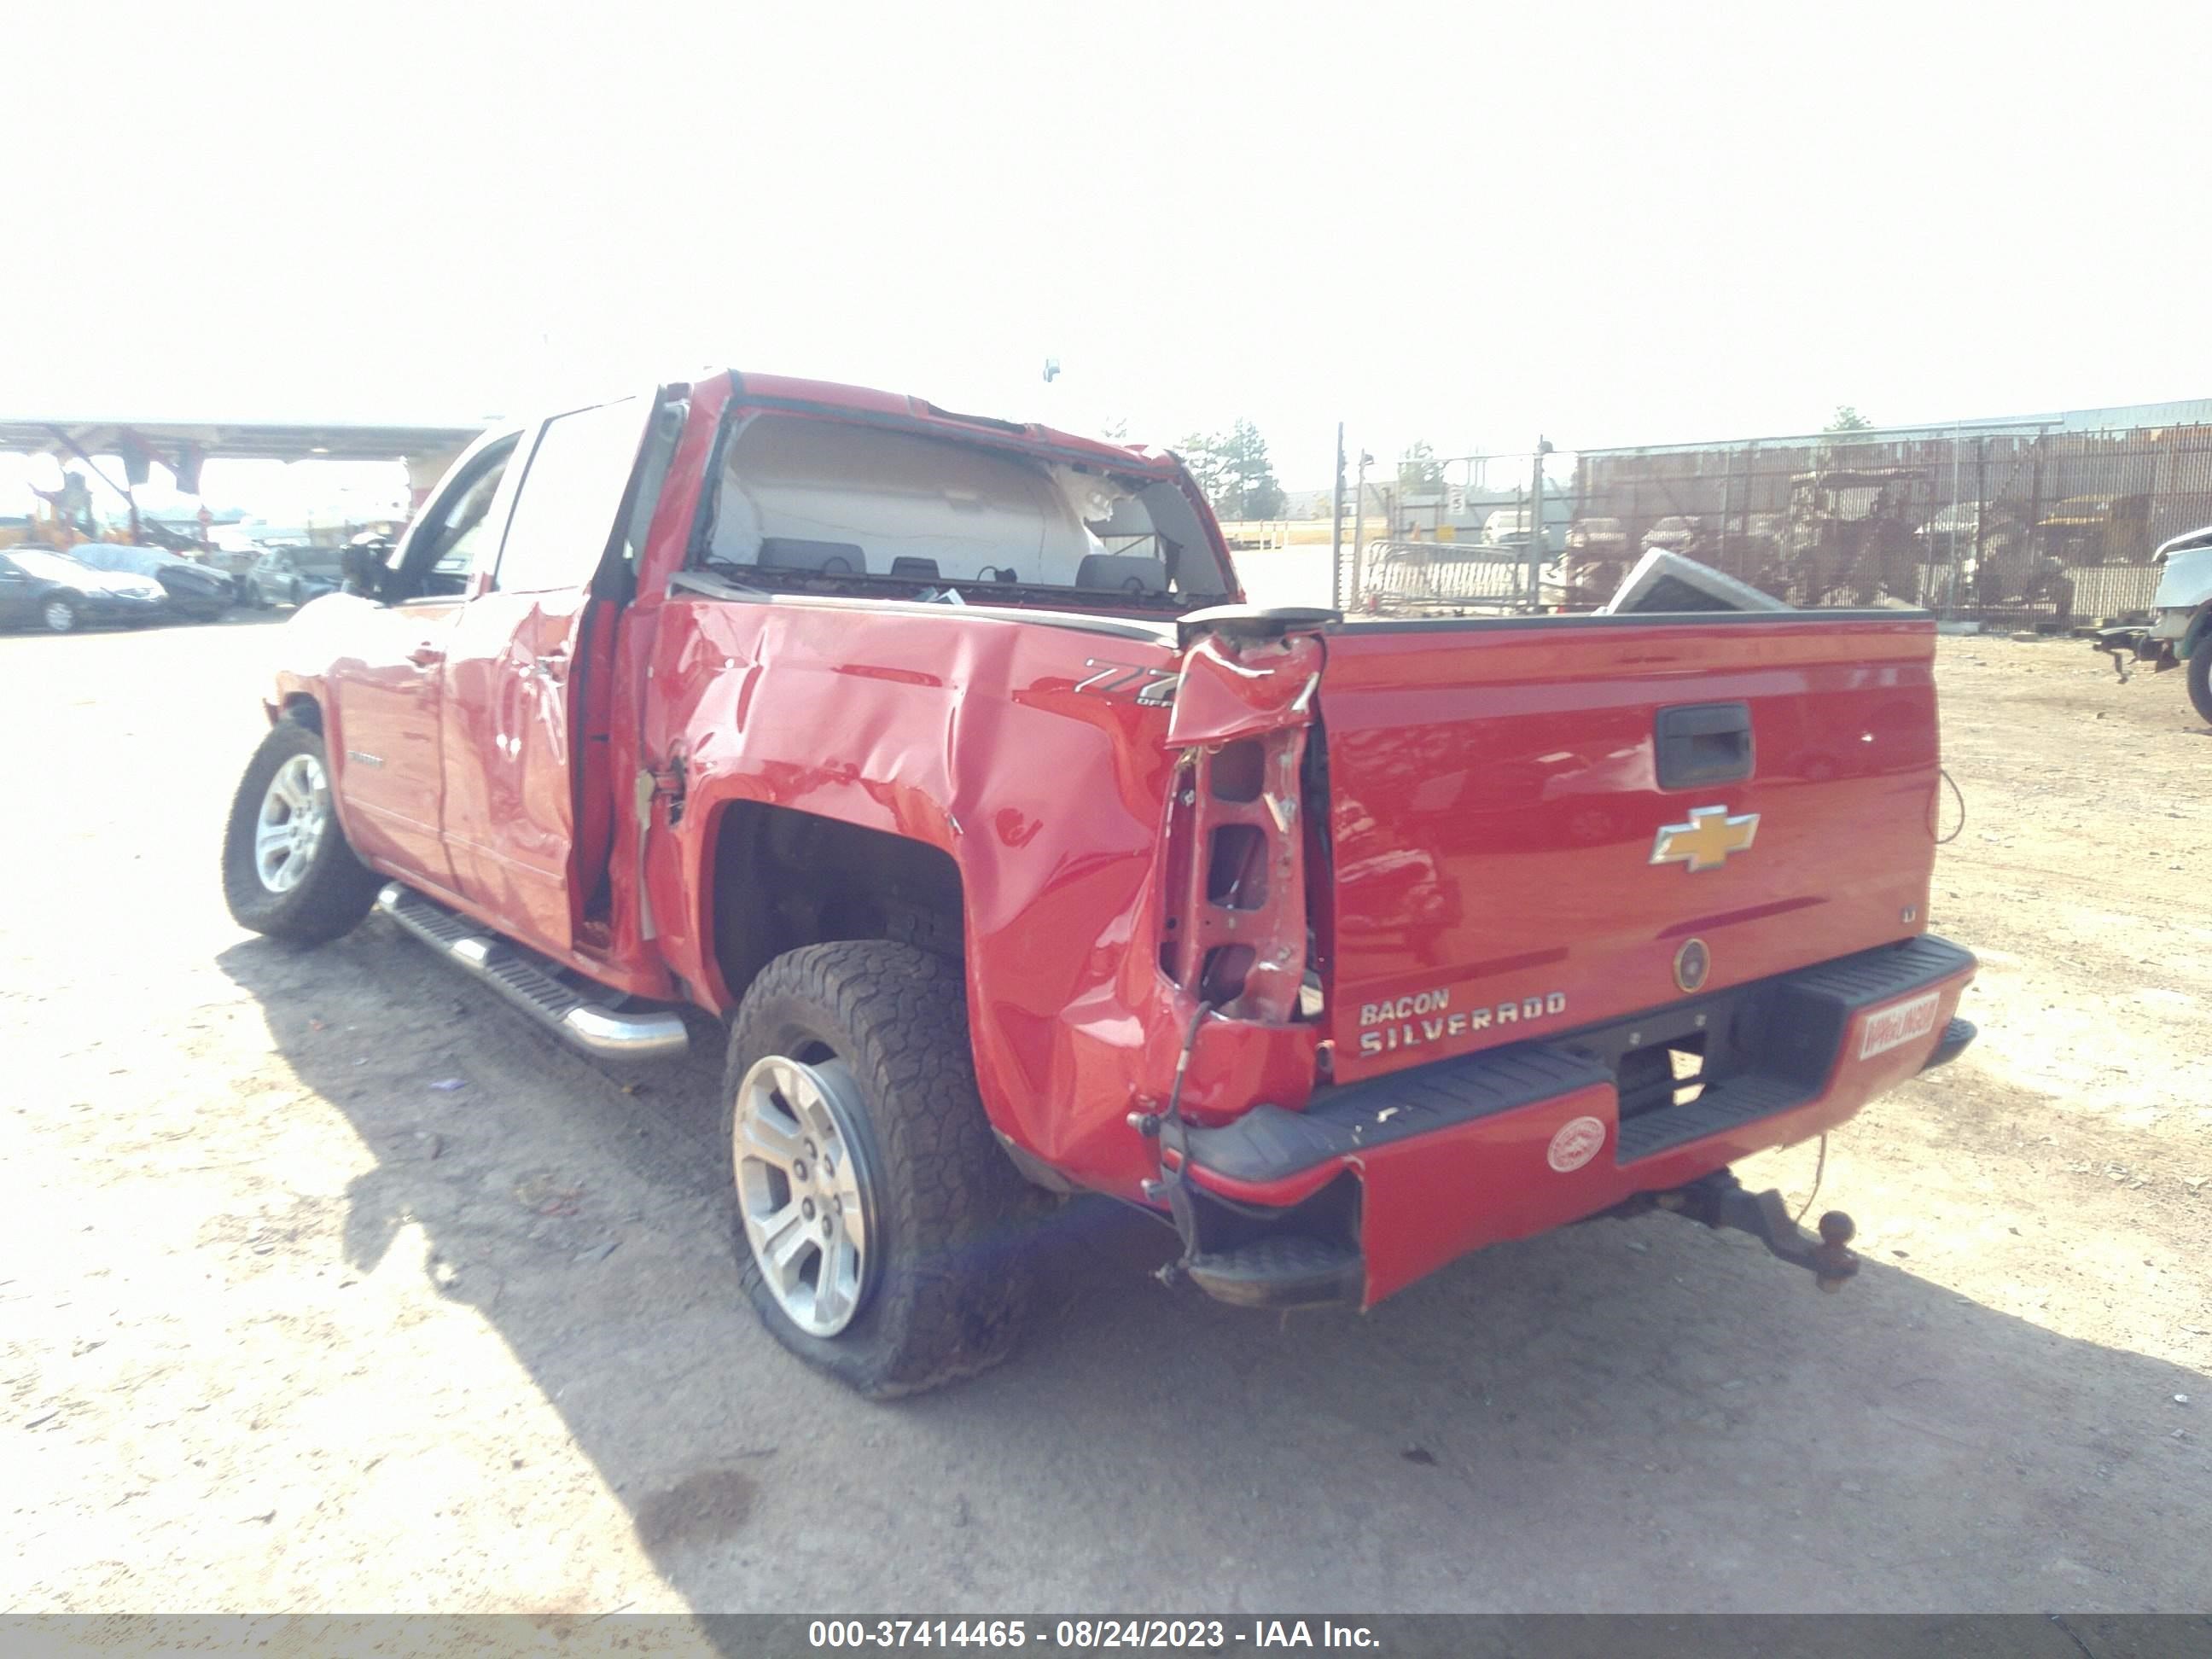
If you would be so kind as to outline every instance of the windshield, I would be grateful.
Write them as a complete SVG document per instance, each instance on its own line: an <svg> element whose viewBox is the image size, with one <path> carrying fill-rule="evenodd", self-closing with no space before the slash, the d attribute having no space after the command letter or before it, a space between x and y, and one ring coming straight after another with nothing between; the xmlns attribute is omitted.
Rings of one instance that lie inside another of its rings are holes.
<svg viewBox="0 0 2212 1659"><path fill-rule="evenodd" d="M6 555L27 574L42 580L76 584L91 574L88 568L76 560L54 552L17 548L9 550Z"/></svg>
<svg viewBox="0 0 2212 1659"><path fill-rule="evenodd" d="M973 602L1048 589L1059 601L1080 594L1115 605L1172 608L1218 600L1227 592L1196 512L1171 480L1117 477L1001 449L840 422L772 415L749 418L728 443L696 563L752 586L872 592L902 597L955 590Z"/></svg>

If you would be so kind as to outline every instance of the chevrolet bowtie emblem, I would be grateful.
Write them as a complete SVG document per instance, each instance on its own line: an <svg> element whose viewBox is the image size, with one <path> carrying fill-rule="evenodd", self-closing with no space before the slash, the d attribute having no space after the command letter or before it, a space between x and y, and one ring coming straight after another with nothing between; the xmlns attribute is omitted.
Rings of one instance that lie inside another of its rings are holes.
<svg viewBox="0 0 2212 1659"><path fill-rule="evenodd" d="M1662 826L1656 833L1650 861L1653 866L1681 862L1692 872L1720 867L1730 854L1749 849L1753 844L1759 820L1757 813L1729 817L1725 806L1691 808L1687 823Z"/></svg>

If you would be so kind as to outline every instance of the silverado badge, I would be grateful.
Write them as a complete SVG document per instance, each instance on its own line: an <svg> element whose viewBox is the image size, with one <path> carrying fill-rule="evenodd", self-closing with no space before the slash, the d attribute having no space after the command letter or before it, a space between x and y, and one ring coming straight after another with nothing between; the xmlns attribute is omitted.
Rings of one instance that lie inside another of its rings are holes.
<svg viewBox="0 0 2212 1659"><path fill-rule="evenodd" d="M1692 872L1720 867L1730 854L1751 848L1759 821L1759 813L1729 816L1725 805L1691 808L1687 823L1662 826L1656 833L1650 861L1654 866L1681 862Z"/></svg>

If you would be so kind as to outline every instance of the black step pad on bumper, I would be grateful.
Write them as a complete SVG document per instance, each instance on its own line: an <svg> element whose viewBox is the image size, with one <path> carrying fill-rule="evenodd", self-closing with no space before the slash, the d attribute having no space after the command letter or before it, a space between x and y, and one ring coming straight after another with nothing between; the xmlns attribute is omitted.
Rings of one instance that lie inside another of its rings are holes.
<svg viewBox="0 0 2212 1659"><path fill-rule="evenodd" d="M1431 1065L1330 1091L1303 1113L1261 1103L1227 1126L1186 1131L1192 1160L1224 1176L1255 1183L1275 1180L1352 1152L1424 1134L1537 1103L1582 1087L1612 1082L1612 1072L1598 1060L1546 1044L1523 1043Z"/></svg>
<svg viewBox="0 0 2212 1659"><path fill-rule="evenodd" d="M1626 1164L1815 1099L1825 1086L1851 1019L1863 1009L1935 986L1972 968L1972 954L1939 938L1924 936L1545 1041L1515 1043L1324 1091L1302 1113L1262 1103L1227 1125L1186 1131L1191 1162L1222 1176L1256 1185L1278 1181L1352 1153L1506 1112L1593 1085L1614 1085L1623 1054L1696 1034L1705 1042L1711 1080L1697 1099L1632 1115L1620 1126L1616 1160ZM1931 1066L1955 1056L1973 1036L1972 1025L1954 1020L1929 1058Z"/></svg>
<svg viewBox="0 0 2212 1659"><path fill-rule="evenodd" d="M1349 1243L1278 1233L1226 1250L1194 1255L1183 1266L1193 1282L1217 1300L1243 1306L1281 1309L1359 1305L1365 1271L1359 1250Z"/></svg>

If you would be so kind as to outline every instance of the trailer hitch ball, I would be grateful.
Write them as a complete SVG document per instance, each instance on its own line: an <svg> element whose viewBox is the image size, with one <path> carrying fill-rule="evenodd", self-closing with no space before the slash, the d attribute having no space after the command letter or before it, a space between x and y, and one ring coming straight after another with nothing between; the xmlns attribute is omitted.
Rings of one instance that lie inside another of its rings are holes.
<svg viewBox="0 0 2212 1659"><path fill-rule="evenodd" d="M1846 1212L1831 1210L1821 1216L1817 1225L1821 1243L1812 1253L1817 1287L1823 1291L1837 1291L1857 1271L1858 1262L1855 1255L1847 1248L1856 1234L1856 1224Z"/></svg>
<svg viewBox="0 0 2212 1659"><path fill-rule="evenodd" d="M1835 1291L1859 1271L1860 1261L1849 1247L1856 1232L1852 1218L1839 1210L1826 1212L1819 1220L1817 1237L1804 1231L1792 1217L1781 1192L1771 1188L1755 1194L1743 1188L1731 1171L1724 1169L1710 1174L1683 1187L1653 1195L1656 1203L1717 1229L1731 1229L1750 1233L1775 1257L1813 1273L1820 1290Z"/></svg>

